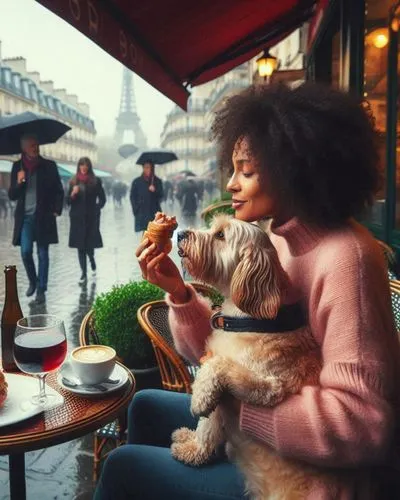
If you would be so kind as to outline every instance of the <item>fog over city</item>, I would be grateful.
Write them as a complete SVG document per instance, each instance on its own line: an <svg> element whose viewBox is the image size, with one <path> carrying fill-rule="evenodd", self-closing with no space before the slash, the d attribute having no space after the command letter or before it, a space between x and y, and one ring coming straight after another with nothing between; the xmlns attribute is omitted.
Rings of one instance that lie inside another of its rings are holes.
<svg viewBox="0 0 400 500"><path fill-rule="evenodd" d="M33 0L0 0L0 27L1 57L4 59L12 57L26 57L28 71L39 71L42 80L53 80L55 88L65 88L69 94L76 94L80 102L86 102L90 107L90 116L94 119L98 137L114 135L115 119L119 110L122 80L122 65L77 30ZM137 109L143 130L147 137L149 146L159 146L160 135L165 119L165 115L173 108L173 103L135 74L134 80Z"/></svg>

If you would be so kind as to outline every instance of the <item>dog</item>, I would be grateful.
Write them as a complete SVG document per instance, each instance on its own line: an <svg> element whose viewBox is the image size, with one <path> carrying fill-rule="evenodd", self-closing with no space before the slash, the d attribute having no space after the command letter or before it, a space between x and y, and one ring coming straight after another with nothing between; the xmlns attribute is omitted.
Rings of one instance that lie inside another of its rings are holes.
<svg viewBox="0 0 400 500"><path fill-rule="evenodd" d="M279 313L291 287L289 280L279 261L277 253L266 232L256 225L222 215L218 215L209 230L183 231L178 234L178 252L187 271L195 278L212 285L223 293L226 299L222 307L222 314L212 321L214 328L207 341L206 349L209 354L197 373L192 389L191 412L200 418L196 431L181 427L172 434L171 452L174 458L192 466L199 466L215 459L217 451L224 442L228 458L236 463L244 475L247 495L255 499L294 500L306 498L314 480L331 483L332 498L335 498L335 477L310 465L281 457L269 446L250 437L240 430L237 412L232 411L227 394L245 403L273 407L290 395L298 393L304 385L318 385L321 368L320 352L305 321L288 320ZM226 326L232 318L242 331L230 331ZM260 333L259 326L272 324L272 332ZM285 331L273 332L276 324L284 327ZM243 330L248 324L252 325L249 332ZM279 315L283 321L276 321Z"/></svg>

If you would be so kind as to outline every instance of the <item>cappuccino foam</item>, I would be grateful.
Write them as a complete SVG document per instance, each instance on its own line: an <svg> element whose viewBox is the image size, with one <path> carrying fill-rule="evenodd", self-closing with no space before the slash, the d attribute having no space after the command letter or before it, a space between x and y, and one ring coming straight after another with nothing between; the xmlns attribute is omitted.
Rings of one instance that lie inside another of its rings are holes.
<svg viewBox="0 0 400 500"><path fill-rule="evenodd" d="M73 355L75 359L79 361L91 363L105 361L113 357L113 352L105 347L97 346L88 346L81 349L78 349Z"/></svg>

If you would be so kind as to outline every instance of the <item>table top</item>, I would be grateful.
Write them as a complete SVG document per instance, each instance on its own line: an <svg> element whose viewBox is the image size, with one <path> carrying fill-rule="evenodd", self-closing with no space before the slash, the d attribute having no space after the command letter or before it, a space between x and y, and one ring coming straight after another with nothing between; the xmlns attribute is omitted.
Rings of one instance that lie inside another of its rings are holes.
<svg viewBox="0 0 400 500"><path fill-rule="evenodd" d="M128 381L121 389L106 395L92 395L87 397L69 392L58 385L57 380L57 372L53 372L47 375L46 383L61 394L64 398L64 404L16 424L0 429L0 454L6 454L21 453L59 444L77 438L94 431L116 418L129 404L135 392L135 380L131 372L121 365L128 373Z"/></svg>

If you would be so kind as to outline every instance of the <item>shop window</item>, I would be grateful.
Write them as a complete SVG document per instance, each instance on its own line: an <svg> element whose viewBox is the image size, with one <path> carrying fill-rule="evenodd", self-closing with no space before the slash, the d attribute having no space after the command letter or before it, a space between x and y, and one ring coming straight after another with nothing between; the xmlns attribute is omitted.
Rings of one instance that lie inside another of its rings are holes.
<svg viewBox="0 0 400 500"><path fill-rule="evenodd" d="M393 4L393 0L367 0L365 4L365 27L364 50L364 95L365 103L372 116L376 128L379 134L379 152L380 160L379 164L383 182L374 206L371 211L368 218L370 222L380 225L384 224L386 197L386 179L387 175L386 156L386 131L387 109L387 77L388 55L388 24L389 10Z"/></svg>
<svg viewBox="0 0 400 500"><path fill-rule="evenodd" d="M341 53L340 34L338 30L334 35L332 41L332 58L331 79L331 83L332 87L336 88L340 88L341 84Z"/></svg>
<svg viewBox="0 0 400 500"><path fill-rule="evenodd" d="M399 87L400 77L400 39L399 44L397 52L397 76L398 80L397 89L397 111L396 134L396 201L395 224L395 228L400 230L400 116L399 111L400 91Z"/></svg>

